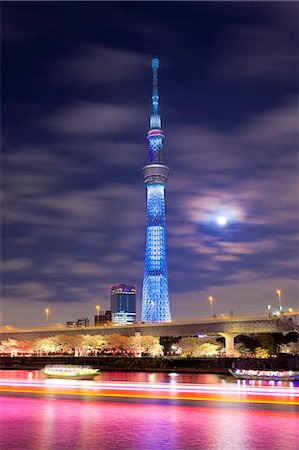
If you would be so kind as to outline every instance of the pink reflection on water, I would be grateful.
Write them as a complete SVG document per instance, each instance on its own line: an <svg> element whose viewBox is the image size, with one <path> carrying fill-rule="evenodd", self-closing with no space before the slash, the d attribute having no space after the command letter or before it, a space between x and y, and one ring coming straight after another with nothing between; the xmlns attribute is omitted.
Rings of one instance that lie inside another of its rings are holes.
<svg viewBox="0 0 299 450"><path fill-rule="evenodd" d="M8 397L0 397L0 425L2 431L0 445L1 450L86 450L126 450L133 449L152 450L156 449L171 450L195 449L212 450L228 449L245 450L265 449L270 450L295 449L299 438L296 426L296 416L293 412L250 410L239 408L230 409L222 407L196 407L154 404L96 402L90 401L37 399Z"/></svg>
<svg viewBox="0 0 299 450"><path fill-rule="evenodd" d="M107 372L100 372L96 378L99 381L121 381L144 382L162 382L171 383L172 377L168 373L148 372L132 372L111 371ZM9 379L36 380L43 379L43 375L41 371L37 370L0 370L0 379ZM220 376L212 374L176 374L176 382L190 383L213 384L220 382Z"/></svg>
<svg viewBox="0 0 299 450"><path fill-rule="evenodd" d="M195 379L185 374L173 376L171 374L141 373L108 372L101 374L96 381L48 379L43 380L39 371L0 371L0 390L10 395L44 395L51 399L61 395L73 397L78 396L86 400L102 399L106 397L113 397L116 401L120 398L157 399L165 399L178 401L186 399L194 401L220 401L224 403L235 402L272 404L288 406L291 411L298 405L299 389L290 382L288 386L276 385L249 384L243 381L212 383L188 383L187 381Z"/></svg>

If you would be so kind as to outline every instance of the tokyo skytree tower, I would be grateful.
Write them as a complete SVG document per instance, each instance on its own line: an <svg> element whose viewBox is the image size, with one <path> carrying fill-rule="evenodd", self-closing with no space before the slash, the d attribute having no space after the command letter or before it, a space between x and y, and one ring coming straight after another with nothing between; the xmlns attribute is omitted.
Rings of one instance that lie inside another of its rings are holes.
<svg viewBox="0 0 299 450"><path fill-rule="evenodd" d="M169 300L166 258L166 237L165 214L165 202L164 195L165 187L168 178L169 168L163 164L162 153L164 134L161 128L161 117L159 113L158 78L159 59L153 58L151 63L153 74L152 103L152 113L150 116L150 128L147 135L147 139L149 144L149 159L150 163L143 168L144 181L146 186L147 196L146 242L143 286L142 297L141 321L146 322L171 322Z"/></svg>

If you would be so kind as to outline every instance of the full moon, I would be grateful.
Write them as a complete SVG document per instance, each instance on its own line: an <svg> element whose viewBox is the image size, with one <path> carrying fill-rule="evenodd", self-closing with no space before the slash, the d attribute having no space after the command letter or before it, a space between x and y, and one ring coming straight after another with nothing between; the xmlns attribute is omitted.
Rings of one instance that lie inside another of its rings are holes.
<svg viewBox="0 0 299 450"><path fill-rule="evenodd" d="M223 226L225 226L227 223L227 218L223 216L219 216L217 219L217 221L218 225Z"/></svg>

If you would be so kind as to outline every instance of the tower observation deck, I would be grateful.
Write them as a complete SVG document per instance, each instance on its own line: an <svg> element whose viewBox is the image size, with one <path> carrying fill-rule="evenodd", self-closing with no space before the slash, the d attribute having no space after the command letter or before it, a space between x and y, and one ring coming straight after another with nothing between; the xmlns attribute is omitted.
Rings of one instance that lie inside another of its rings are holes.
<svg viewBox="0 0 299 450"><path fill-rule="evenodd" d="M146 201L147 207L146 230L146 240L144 274L142 296L141 319L144 322L156 323L171 322L168 287L166 256L165 198L165 188L168 178L169 168L163 164L162 150L163 146L163 140L165 136L161 128L161 117L159 111L158 78L159 59L153 58L151 63L153 74L152 101L152 113L150 116L150 128L147 135L147 139L149 144L149 164L143 167L143 174L146 187Z"/></svg>

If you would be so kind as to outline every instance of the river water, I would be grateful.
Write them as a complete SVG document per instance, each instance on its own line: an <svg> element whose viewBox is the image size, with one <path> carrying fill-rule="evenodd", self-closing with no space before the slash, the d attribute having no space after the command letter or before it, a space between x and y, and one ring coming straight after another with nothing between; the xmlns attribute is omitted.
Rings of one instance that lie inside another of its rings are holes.
<svg viewBox="0 0 299 450"><path fill-rule="evenodd" d="M257 449L270 450L297 449L299 440L298 403L299 387L292 384L261 384L251 385L239 383L234 380L213 375L107 372L101 373L95 381L71 381L43 380L40 371L11 371L1 370L0 377L2 395L0 399L0 450L153 450L157 449L166 450L253 450Z"/></svg>

